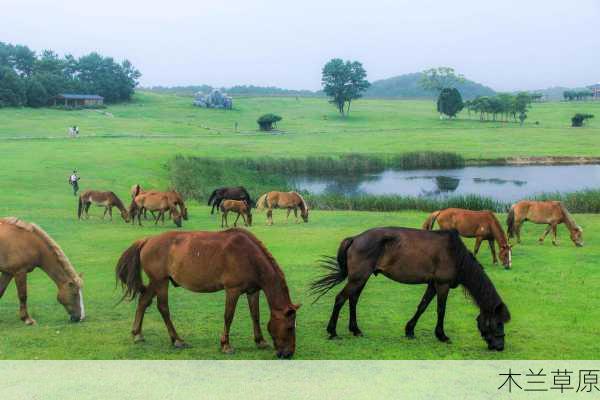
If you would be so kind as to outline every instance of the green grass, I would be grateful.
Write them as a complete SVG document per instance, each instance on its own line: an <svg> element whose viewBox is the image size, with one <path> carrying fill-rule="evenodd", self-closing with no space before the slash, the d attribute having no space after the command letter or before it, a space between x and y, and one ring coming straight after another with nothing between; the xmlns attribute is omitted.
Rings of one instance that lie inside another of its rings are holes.
<svg viewBox="0 0 600 400"><path fill-rule="evenodd" d="M173 227L133 227L116 220L112 223L99 221L99 209L93 209L94 218L83 222L76 221L75 201L66 182L72 168L80 169L82 188L113 190L127 200L129 188L135 183L162 189L170 183L166 165L176 154L217 157L298 157L355 153L387 155L423 150L454 151L467 158L554 155L600 155L600 124L596 119L582 129L568 129L568 116L577 111L597 113L600 104L536 104L528 121L540 120L541 125L482 124L477 121L438 121L432 102L359 100L350 119L338 118L324 99L241 99L233 112L193 109L186 98L142 94L132 104L108 107L111 117L92 111L26 110L0 109L0 215L15 215L43 226L61 245L78 270L85 273L86 322L72 325L56 299L54 286L40 270L29 277L29 306L39 325L27 328L19 321L14 283L9 287L0 304L0 358L32 359L227 358L240 359L273 358L273 352L254 350L247 307L242 300L233 325L232 342L238 352L230 358L219 354L218 342L223 322L223 294L194 294L179 288L171 290L171 311L179 333L194 347L180 352L171 349L162 320L153 305L145 319L146 344L133 345L130 333L134 304L115 305L121 292L115 290L114 266L122 251L135 239ZM525 244L515 247L512 272L492 266L487 248L479 256L514 317L507 327L507 348L502 354L488 352L475 327L476 309L459 289L451 293L447 315L447 333L454 341L449 345L438 343L433 334L435 309L428 310L417 327L417 341L403 339L403 326L414 311L425 287L395 284L381 276L370 279L359 305L359 321L366 336L358 340L346 334L347 308L343 312L339 328L344 340L328 342L324 330L332 304L332 293L313 306L306 294L307 284L320 273L314 263L321 255L334 253L341 238L371 227L385 225L419 226L427 214L419 212L314 211L309 224L282 224L284 215L277 211L273 228L264 226L264 214L256 214L254 232L268 246L285 271L294 301L304 303L299 312L297 358L328 359L464 359L491 359L598 358L600 350L596 337L600 312L598 308L600 215L574 215L585 231L586 247L577 249L569 243L564 227L559 230L562 241L560 248L534 243L544 227L527 225L523 233ZM187 229L216 230L218 224L205 207L192 201ZM254 125L257 114L275 112L283 116L281 135L258 134ZM76 141L65 138L66 126L79 124L84 137ZM241 133L232 133L234 120L239 120ZM263 325L268 314L263 298ZM159 139L134 135L164 135ZM118 137L85 137L89 135L114 135Z"/></svg>

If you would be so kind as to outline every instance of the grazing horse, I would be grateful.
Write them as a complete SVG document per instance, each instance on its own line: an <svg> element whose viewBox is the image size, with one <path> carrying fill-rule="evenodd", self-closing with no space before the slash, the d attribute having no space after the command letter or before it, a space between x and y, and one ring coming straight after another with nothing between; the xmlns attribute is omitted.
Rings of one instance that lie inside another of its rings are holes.
<svg viewBox="0 0 600 400"><path fill-rule="evenodd" d="M173 203L178 208L181 215L184 220L188 220L188 211L186 206L182 195L178 192L172 189L164 192L161 192L157 190L150 190L146 191L142 189L141 185L137 184L131 187L130 192L133 200L138 194L149 193L161 193L169 197L169 201ZM143 210L144 218L146 218L146 209ZM154 214L151 210L152 217L155 218ZM170 211L170 217L172 217L172 213Z"/></svg>
<svg viewBox="0 0 600 400"><path fill-rule="evenodd" d="M498 262L495 249L495 242L498 242L499 248L499 256L502 263L506 269L510 269L512 262L512 253L511 246L508 242L507 238L497 218L493 212L489 211L474 211L456 208L450 208L432 212L422 226L423 229L432 230L436 221L442 230L456 229L461 236L471 238L476 238L474 253L476 256L483 240L487 240L492 254L494 265Z"/></svg>
<svg viewBox="0 0 600 400"><path fill-rule="evenodd" d="M137 215L139 225L141 226L141 217L145 209L151 212L158 212L155 219L155 226L162 217L162 223L164 224L165 217L164 219L165 212L169 211L173 221L177 227L182 227L182 217L175 204L165 193L159 192L145 192L137 195L132 201L129 210L132 224L135 223L135 219Z"/></svg>
<svg viewBox="0 0 600 400"><path fill-rule="evenodd" d="M278 358L291 358L295 351L295 330L296 312L300 306L292 304L283 272L273 257L260 241L248 231L236 228L219 232L167 232L157 236L136 241L121 256L116 267L116 277L122 284L124 291L123 298L135 299L139 294L139 299L132 331L135 342L143 341L142 322L145 311L157 295L158 309L164 321L173 345L179 348L187 346L177 333L171 321L168 305L168 294L169 280L176 286L181 286L191 291L204 293L225 290L226 294L224 331L221 337L221 350L229 355L233 351L228 338L238 299L242 294L246 294L254 329L254 340L258 347L267 347L261 329L259 315L259 291L263 290L271 311L271 316L268 327ZM141 273L143 269L150 282L144 286Z"/></svg>
<svg viewBox="0 0 600 400"><path fill-rule="evenodd" d="M520 236L520 232L523 222L530 221L536 224L549 224L545 231L539 239L541 245L551 229L553 232L553 238L552 243L557 246L557 225L564 222L570 233L570 238L577 247L582 247L584 243L582 235L584 230L577 224L562 202L558 201L520 201L512 206L507 217L508 234L510 238L517 236L517 243L521 243Z"/></svg>
<svg viewBox="0 0 600 400"><path fill-rule="evenodd" d="M28 325L32 325L36 322L30 317L27 307L27 274L39 266L54 282L58 289L57 299L64 307L69 315L72 322L79 322L85 318L82 290L83 282L81 276L77 273L60 247L48 234L37 225L20 220L14 217L0 218L0 296L1 298L11 280L15 279L20 306L20 319Z"/></svg>
<svg viewBox="0 0 600 400"><path fill-rule="evenodd" d="M245 226L252 226L252 217L251 210L249 206L245 201L233 200L225 200L221 202L220 209L222 213L221 227L228 226L227 216L229 212L236 212L237 216L234 222L234 227L236 227L240 216L241 215L243 219Z"/></svg>
<svg viewBox="0 0 600 400"><path fill-rule="evenodd" d="M232 200L245 200L251 208L254 206L254 202L252 201L251 197L245 188L241 186L236 187L222 187L214 190L211 194L208 200L208 205L211 206L212 205L211 211L211 215L214 213L215 207L218 211L220 205L222 201L227 199Z"/></svg>
<svg viewBox="0 0 600 400"><path fill-rule="evenodd" d="M79 196L78 207L78 218L81 219L84 212L86 218L89 218L89 209L92 203L105 207L104 213L102 218L103 220L108 212L111 222L112 220L112 207L117 207L120 211L122 217L125 222L129 222L129 214L122 202L115 193L110 191L106 192L102 192L93 190L86 190Z"/></svg>
<svg viewBox="0 0 600 400"><path fill-rule="evenodd" d="M309 212L308 206L302 196L296 192L281 192L273 191L265 194L260 197L257 202L257 209L262 209L267 208L267 225L273 225L272 212L274 208L283 208L287 209L286 222L287 224L290 213L293 209L296 220L296 223L299 223L297 210L300 209L300 213L302 218L305 223L308 222Z"/></svg>
<svg viewBox="0 0 600 400"><path fill-rule="evenodd" d="M327 329L331 339L337 337L336 326L340 311L346 300L349 299L350 313L349 330L356 336L363 336L357 324L356 307L361 293L369 277L380 273L387 277L400 283L428 285L424 295L414 315L408 322L405 328L405 333L408 338L414 338L414 329L418 320L433 298L437 293L437 324L435 330L436 337L443 342L450 341L444 331L444 320L447 297L450 289L462 285L474 300L480 311L477 321L478 328L489 349L502 351L504 347L504 324L510 320L509 312L492 283L477 260L467 249L456 231L431 231L394 227L370 229L356 236L344 239L339 246L337 257L326 257L321 264L330 272L312 283L311 290L320 297L336 285L347 279L347 284L336 297Z"/></svg>

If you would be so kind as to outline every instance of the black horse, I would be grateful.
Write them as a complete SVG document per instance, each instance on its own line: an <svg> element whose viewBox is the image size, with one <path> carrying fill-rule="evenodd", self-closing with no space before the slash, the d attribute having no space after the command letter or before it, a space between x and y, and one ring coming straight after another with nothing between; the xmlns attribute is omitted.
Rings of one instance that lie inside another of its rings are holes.
<svg viewBox="0 0 600 400"><path fill-rule="evenodd" d="M314 294L318 295L316 300L336 285L347 278L348 282L335 299L333 310L327 328L330 338L337 337L336 326L340 311L346 300L349 299L350 314L349 329L355 336L362 336L356 317L356 308L359 297L370 275L380 273L397 282L411 284L428 284L427 288L414 316L409 320L405 328L406 337L414 338L414 330L418 320L433 298L437 293L437 324L435 330L436 337L443 342L450 341L444 331L444 319L447 297L450 289L462 285L472 297L481 311L477 319L478 328L489 349L501 351L504 349L504 324L510 320L510 313L480 264L467 249L456 231L427 231L409 228L387 227L368 230L356 236L347 238L341 242L336 258L328 257L322 260L322 266L331 272L312 283L311 288Z"/></svg>
<svg viewBox="0 0 600 400"><path fill-rule="evenodd" d="M214 212L215 208L219 209L220 205L223 200L244 200L249 204L251 208L256 204L254 202L245 188L241 186L237 187L222 187L214 190L210 196L208 200L208 206L212 205L211 214L215 213Z"/></svg>

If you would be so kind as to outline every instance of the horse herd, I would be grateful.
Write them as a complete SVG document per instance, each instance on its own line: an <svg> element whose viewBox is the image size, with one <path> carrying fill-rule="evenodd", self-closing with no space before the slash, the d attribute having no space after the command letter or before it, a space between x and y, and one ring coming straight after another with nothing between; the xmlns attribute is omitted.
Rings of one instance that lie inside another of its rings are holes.
<svg viewBox="0 0 600 400"><path fill-rule="evenodd" d="M516 237L520 243L520 229L524 221L549 225L539 242L552 230L556 246L557 224L564 223L569 230L572 241L578 246L583 246L582 231L561 202L522 201L512 206L507 217L508 239L496 216L491 211L472 211L453 208L432 212L420 229L393 227L374 228L341 240L336 257L324 257L319 264L328 271L310 284L310 292L318 299L339 283L347 282L337 295L327 327L329 338L336 338L338 317L345 302L349 302L349 331L356 336L363 335L357 321L356 308L361 293L371 275L381 274L397 282L409 284L427 284L426 289L413 317L405 325L405 335L413 339L415 326L433 298L437 296L437 321L434 335L442 342L450 341L444 330L445 307L449 290L462 285L478 307L477 327L489 350L504 350L504 324L510 321L510 312L482 267L459 236L476 238L475 255L484 239L489 243L494 263L496 263L495 243L499 244L499 259L507 269L513 264L509 238ZM301 306L292 302L283 272L273 256L256 236L244 229L234 228L218 232L198 231L189 232L173 231L135 241L120 255L114 274L123 287L123 299L138 300L132 331L134 342L143 341L142 322L146 310L155 297L173 346L181 348L188 346L177 332L171 320L168 302L169 284L196 292L214 292L224 290L226 294L224 328L220 341L223 353L233 352L228 336L239 296L246 295L253 325L254 341L259 348L267 347L261 328L259 314L259 292L265 293L271 316L267 325L278 358L292 358L296 347L296 313ZM58 299L74 322L84 320L83 281L57 243L37 225L11 217L0 219L0 298L11 280L15 278L20 306L20 318L28 325L36 323L28 314L26 274L37 267L45 271L58 287ZM139 220L149 212L154 215L155 224L168 213L178 227L188 216L183 199L176 191L145 191L136 184L131 191L132 201L128 210L113 192L85 191L79 196L78 217L87 217L90 204L95 203L105 207L104 216L112 217L112 207L118 207L125 222ZM272 210L278 208L287 209L287 216L298 211L304 221L308 223L308 205L297 192L268 192L255 203L243 187L215 189L207 203L222 213L222 225L226 224L227 212L236 212L248 226L252 223L251 211L253 207L267 209L267 224L272 224ZM436 221L442 230L432 231ZM147 278L144 284L142 270Z"/></svg>

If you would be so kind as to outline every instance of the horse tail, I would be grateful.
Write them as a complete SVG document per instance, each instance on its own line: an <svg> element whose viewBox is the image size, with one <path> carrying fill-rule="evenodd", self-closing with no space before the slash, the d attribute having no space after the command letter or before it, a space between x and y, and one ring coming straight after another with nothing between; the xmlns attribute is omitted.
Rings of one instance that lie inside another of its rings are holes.
<svg viewBox="0 0 600 400"><path fill-rule="evenodd" d="M423 224L422 229L428 230L432 230L436 221L437 218L440 213L440 211L439 210L431 213Z"/></svg>
<svg viewBox="0 0 600 400"><path fill-rule="evenodd" d="M267 208L267 201L268 193L266 193L261 196L258 199L256 203L256 209L259 210L263 210L266 206Z"/></svg>
<svg viewBox="0 0 600 400"><path fill-rule="evenodd" d="M312 282L310 286L311 295L312 294L317 296L313 303L317 301L336 285L344 281L348 275L347 260L347 251L352 244L354 239L353 237L348 237L341 242L336 257L325 256L320 261L320 266L327 270L329 272Z"/></svg>
<svg viewBox="0 0 600 400"><path fill-rule="evenodd" d="M139 294L143 294L146 289L143 283L141 272L141 263L140 256L141 250L148 239L143 239L135 242L123 253L117 263L115 271L117 285L120 280L123 291L123 295L119 302L121 302L126 299L130 301L135 299Z"/></svg>
<svg viewBox="0 0 600 400"><path fill-rule="evenodd" d="M81 219L82 211L83 207L83 203L82 196L81 194L78 199L78 212L77 210L78 219Z"/></svg>
<svg viewBox="0 0 600 400"><path fill-rule="evenodd" d="M509 237L509 238L513 238L515 234L515 219L514 204L510 209L507 216L507 222L506 220L507 226L507 233Z"/></svg>

